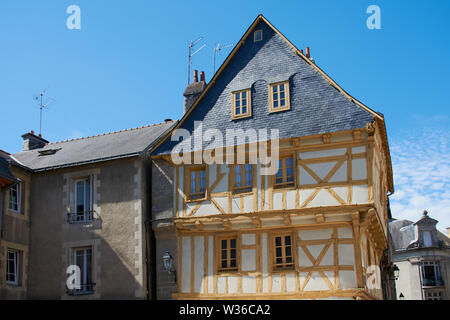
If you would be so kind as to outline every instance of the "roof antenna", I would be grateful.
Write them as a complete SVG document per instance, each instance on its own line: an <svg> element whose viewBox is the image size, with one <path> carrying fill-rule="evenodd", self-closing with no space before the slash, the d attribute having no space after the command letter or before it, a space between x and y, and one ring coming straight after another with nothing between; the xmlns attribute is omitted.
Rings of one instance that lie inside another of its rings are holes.
<svg viewBox="0 0 450 320"><path fill-rule="evenodd" d="M190 68L192 61L192 57L207 45L205 44L204 44L198 49L194 52L192 54L192 50L195 45L201 40L204 38L202 37L200 37L192 42L192 39L188 47L188 86L190 83Z"/></svg>
<svg viewBox="0 0 450 320"><path fill-rule="evenodd" d="M220 43L216 43L216 44L213 50L213 77L215 73L215 65L216 53L220 54L220 51L226 48L233 46L233 44L222 45L221 47Z"/></svg>
<svg viewBox="0 0 450 320"><path fill-rule="evenodd" d="M43 99L43 98L50 86L49 86L39 94L34 96L34 100L35 100L39 102L40 114L40 123L39 136L42 136L42 110L47 107L56 100L52 99L54 98L51 98L47 101L44 104Z"/></svg>

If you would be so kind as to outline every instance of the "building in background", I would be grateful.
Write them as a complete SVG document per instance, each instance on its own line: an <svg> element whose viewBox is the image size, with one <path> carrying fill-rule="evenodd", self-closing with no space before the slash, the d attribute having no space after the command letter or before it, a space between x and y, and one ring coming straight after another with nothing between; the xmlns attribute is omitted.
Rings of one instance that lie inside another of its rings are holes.
<svg viewBox="0 0 450 320"><path fill-rule="evenodd" d="M0 249L0 299L24 299L27 295L28 268L29 252L29 241L30 223L29 214L30 210L29 199L29 191L31 179L31 173L29 169L23 166L12 158L10 154L0 150L0 186L1 190L0 201L1 205L0 209L1 213L0 230L1 228Z"/></svg>
<svg viewBox="0 0 450 320"><path fill-rule="evenodd" d="M425 210L422 217L418 221L414 222L407 220L398 220L392 221L389 225L394 246L393 260L399 269L399 277L396 281L396 291L398 299L417 300L446 300L450 299L450 238L435 228L438 221L430 217Z"/></svg>
<svg viewBox="0 0 450 320"><path fill-rule="evenodd" d="M142 299L151 297L151 256L152 236L146 228L150 214L149 182L150 178L150 161L145 155L155 142L173 126L175 122L168 120L162 123L95 136L51 143L32 132L23 135L23 150L9 157L14 160L12 170L20 182L9 188L8 210L6 210L5 237L2 241L5 259L17 262L15 266L19 276L6 283L10 292L18 292L26 288L24 295L7 296L13 298L48 299ZM75 270L68 266L79 267L80 287L67 286L68 280Z"/></svg>
<svg viewBox="0 0 450 320"><path fill-rule="evenodd" d="M384 117L351 97L317 66L307 49L305 53L298 49L260 14L246 32L210 82L206 85L203 74L199 82L196 76L185 92L184 115L175 128L186 136L189 147L182 149L185 162L174 161L172 154L177 143L169 135L152 151L152 197L153 227L156 237L157 299L379 299L388 298L383 289L390 286L371 280L378 271L384 272L378 279L391 280L392 266L387 251L389 243L388 228L388 195L393 193L392 171ZM261 154L250 149L250 143L268 140L272 146L279 143L279 170L264 176ZM192 161L203 154L220 155L222 145L244 155L245 161L239 163L235 155L223 162ZM258 134L266 129L267 137L249 137L251 129ZM279 129L279 137L271 138L272 129ZM229 130L235 130L232 139L228 139ZM258 163L248 161L253 156L258 157Z"/></svg>

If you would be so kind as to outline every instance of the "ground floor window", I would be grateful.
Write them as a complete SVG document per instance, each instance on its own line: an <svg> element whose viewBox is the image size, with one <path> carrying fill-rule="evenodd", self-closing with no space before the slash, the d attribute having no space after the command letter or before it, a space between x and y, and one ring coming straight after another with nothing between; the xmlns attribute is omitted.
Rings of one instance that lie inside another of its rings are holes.
<svg viewBox="0 0 450 320"><path fill-rule="evenodd" d="M19 256L19 251L15 250L8 249L7 251L7 255L6 278L6 283L9 284L15 285L19 285Z"/></svg>

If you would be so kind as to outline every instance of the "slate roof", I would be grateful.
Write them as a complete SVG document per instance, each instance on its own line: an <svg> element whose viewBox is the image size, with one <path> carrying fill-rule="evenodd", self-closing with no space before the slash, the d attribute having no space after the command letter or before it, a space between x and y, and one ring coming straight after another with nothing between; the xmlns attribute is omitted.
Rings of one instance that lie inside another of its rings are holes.
<svg viewBox="0 0 450 320"><path fill-rule="evenodd" d="M260 14L245 33L193 105L185 114L174 129L185 129L193 133L196 121L201 121L203 130L211 128L219 130L224 137L227 129L279 129L280 139L315 135L346 130L362 128L369 122L377 121L380 125L388 172L388 190L393 193L392 169L385 125L383 116L363 104L346 92L333 80L289 41L269 22ZM268 114L268 84L288 80L291 97L291 110ZM231 92L251 88L252 106L252 117L231 121ZM170 133L161 142L156 145L151 154L153 156L169 154L178 142L169 140ZM252 30L261 29L263 33L263 40L256 42L252 41ZM209 142L194 140L192 151L200 148L207 149ZM226 146L238 143L229 143L225 141Z"/></svg>
<svg viewBox="0 0 450 320"><path fill-rule="evenodd" d="M141 154L154 145L158 140L162 136L172 128L178 122L174 121L166 121L166 122L135 128L93 136L57 142L47 144L45 147L32 150L20 152L10 156L15 160L21 164L35 171L40 171L53 169L115 159L134 156Z"/></svg>
<svg viewBox="0 0 450 320"><path fill-rule="evenodd" d="M6 158L0 157L0 178L14 182L16 181L16 179L9 169L9 163Z"/></svg>

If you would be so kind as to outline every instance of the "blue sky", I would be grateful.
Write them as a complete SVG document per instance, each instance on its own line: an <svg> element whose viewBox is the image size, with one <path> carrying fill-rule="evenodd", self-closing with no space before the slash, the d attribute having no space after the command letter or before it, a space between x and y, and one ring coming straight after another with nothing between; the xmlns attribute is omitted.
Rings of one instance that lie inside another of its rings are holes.
<svg viewBox="0 0 450 320"><path fill-rule="evenodd" d="M39 131L39 110L32 96L49 86L48 96L57 100L43 114L43 135L49 142L108 132L160 122L167 118L178 119L182 112L182 94L187 82L187 47L190 41L202 35L207 46L194 57L192 69L205 70L207 80L212 77L213 49L215 43L236 43L258 14L262 13L298 48L309 46L316 63L349 93L373 109L385 114L393 162L395 193L391 201L394 217L418 220L423 209L428 209L432 217L440 220L438 227L442 230L450 225L450 159L449 146L450 94L448 76L450 72L449 1L291 1L99 1L74 0L44 1L3 0L0 4L0 115L0 149L13 153L20 151L22 142L20 135L31 130ZM66 28L67 7L74 4L81 8L81 30L70 30ZM381 30L368 30L366 8L373 3L381 8ZM218 64L222 63L230 50L226 50L218 58Z"/></svg>

